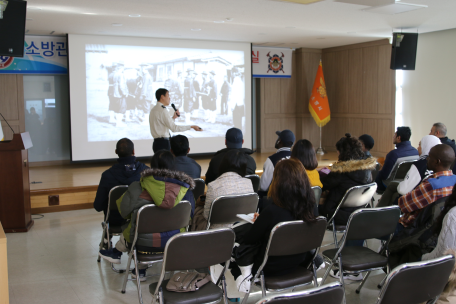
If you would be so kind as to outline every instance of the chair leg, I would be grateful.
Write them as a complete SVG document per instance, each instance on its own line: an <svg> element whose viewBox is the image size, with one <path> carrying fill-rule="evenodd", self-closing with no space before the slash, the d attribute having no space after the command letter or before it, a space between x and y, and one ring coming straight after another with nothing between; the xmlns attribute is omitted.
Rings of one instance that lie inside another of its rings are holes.
<svg viewBox="0 0 456 304"><path fill-rule="evenodd" d="M386 274L385 276L381 282L379 283L377 287L380 289L382 288L386 280L387 276Z"/></svg>
<svg viewBox="0 0 456 304"><path fill-rule="evenodd" d="M223 273L222 275L221 281L222 285L223 295L224 303L227 304L229 303L227 295L227 291L226 284L225 276Z"/></svg>
<svg viewBox="0 0 456 304"><path fill-rule="evenodd" d="M335 247L338 248L337 236L335 226L334 219L332 223L333 229L333 235Z"/></svg>
<svg viewBox="0 0 456 304"><path fill-rule="evenodd" d="M314 287L318 287L318 283L316 270L315 263L316 262L312 261L312 268L314 279ZM324 261L323 262L324 264Z"/></svg>
<svg viewBox="0 0 456 304"><path fill-rule="evenodd" d="M325 272L325 273L319 286L322 286L327 278L327 275L328 277L330 271L334 265L334 261L332 261L331 264L330 264Z"/></svg>
<svg viewBox="0 0 456 304"><path fill-rule="evenodd" d="M99 246L99 250L101 250L104 242L104 238L106 233L106 224L102 223L103 229L103 231L100 244ZM101 260L101 258L98 254L97 261L98 262L102 261Z"/></svg>
<svg viewBox="0 0 456 304"><path fill-rule="evenodd" d="M139 301L140 304L143 304L142 293L141 288L139 271L138 267L136 250L132 249L133 253L135 267L136 277L137 288Z"/></svg>
<svg viewBox="0 0 456 304"><path fill-rule="evenodd" d="M359 286L356 290L356 293L359 294L361 289L369 276L371 272L370 270L369 272L367 272Z"/></svg>
<svg viewBox="0 0 456 304"><path fill-rule="evenodd" d="M343 277L343 273L342 264L341 256L339 256L339 272L340 282L344 289L343 304L346 304L345 289L344 281Z"/></svg>
<svg viewBox="0 0 456 304"><path fill-rule="evenodd" d="M159 292L159 304L164 304L163 291L162 287L160 287Z"/></svg>
<svg viewBox="0 0 456 304"><path fill-rule="evenodd" d="M262 297L266 297L266 291L265 282L263 270L260 275L261 286L262 292Z"/></svg>
<svg viewBox="0 0 456 304"><path fill-rule="evenodd" d="M128 262L127 262L125 274L122 288L121 293L125 294L127 282L128 281L128 277L130 270L131 261L133 252L131 250L130 253L128 255Z"/></svg>

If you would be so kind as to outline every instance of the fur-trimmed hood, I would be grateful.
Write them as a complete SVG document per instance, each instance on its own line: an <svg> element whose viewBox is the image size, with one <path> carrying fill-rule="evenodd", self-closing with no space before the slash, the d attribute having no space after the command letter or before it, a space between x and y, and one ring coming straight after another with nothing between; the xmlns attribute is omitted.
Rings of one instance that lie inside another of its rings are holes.
<svg viewBox="0 0 456 304"><path fill-rule="evenodd" d="M331 167L331 172L340 173L346 173L363 170L374 170L376 167L377 159L372 157L367 159L359 160L339 161L333 164L332 169Z"/></svg>
<svg viewBox="0 0 456 304"><path fill-rule="evenodd" d="M141 179L142 179L149 176L160 177L165 179L174 179L189 185L189 189L191 190L195 188L195 184L194 179L189 176L183 172L166 169L147 169L141 172Z"/></svg>

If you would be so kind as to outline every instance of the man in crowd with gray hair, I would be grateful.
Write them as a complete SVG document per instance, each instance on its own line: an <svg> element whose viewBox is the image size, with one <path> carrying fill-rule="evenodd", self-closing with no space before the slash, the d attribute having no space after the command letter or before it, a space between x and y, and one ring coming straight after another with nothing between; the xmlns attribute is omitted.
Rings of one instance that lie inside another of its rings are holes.
<svg viewBox="0 0 456 304"><path fill-rule="evenodd" d="M429 134L429 135L433 135L439 138L442 144L446 144L452 147L456 154L456 148L455 139L451 140L446 136L447 132L447 128L444 124L439 122L434 124L433 125Z"/></svg>

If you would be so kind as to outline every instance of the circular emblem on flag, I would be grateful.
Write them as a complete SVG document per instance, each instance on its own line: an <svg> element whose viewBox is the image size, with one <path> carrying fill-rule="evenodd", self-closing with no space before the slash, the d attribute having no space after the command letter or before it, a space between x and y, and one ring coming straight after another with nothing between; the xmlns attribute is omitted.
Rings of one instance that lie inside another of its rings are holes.
<svg viewBox="0 0 456 304"><path fill-rule="evenodd" d="M0 69L6 68L11 65L14 59L14 57L0 56Z"/></svg>
<svg viewBox="0 0 456 304"><path fill-rule="evenodd" d="M276 74L280 72L281 70L284 74L283 67L283 57L285 57L282 52L282 56L275 54L271 56L269 55L270 53L267 54L268 58L268 72L271 71Z"/></svg>

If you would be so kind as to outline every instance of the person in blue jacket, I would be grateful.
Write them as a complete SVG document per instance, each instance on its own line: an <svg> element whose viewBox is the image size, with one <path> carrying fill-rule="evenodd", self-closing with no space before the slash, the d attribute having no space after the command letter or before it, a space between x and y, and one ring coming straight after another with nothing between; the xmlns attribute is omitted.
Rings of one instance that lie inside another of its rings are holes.
<svg viewBox="0 0 456 304"><path fill-rule="evenodd" d="M392 171L399 164L404 161L413 160L417 160L419 156L418 150L412 146L410 141L411 133L411 128L404 126L402 127L398 127L393 137L393 142L397 147L391 151L386 155L384 164L382 168L379 172L376 179L377 187L378 185L377 191L383 192L385 190Z"/></svg>
<svg viewBox="0 0 456 304"><path fill-rule="evenodd" d="M113 187L121 185L129 185L135 181L139 181L141 177L140 173L144 170L149 168L149 167L138 161L134 155L134 144L129 138L122 138L117 143L115 152L119 157L116 164L107 170L103 172L100 181L94 203L95 210L99 212L103 211L105 216L108 208L109 192ZM116 210L110 212L110 223L113 225L119 226L123 224L125 220L121 216L119 212Z"/></svg>

